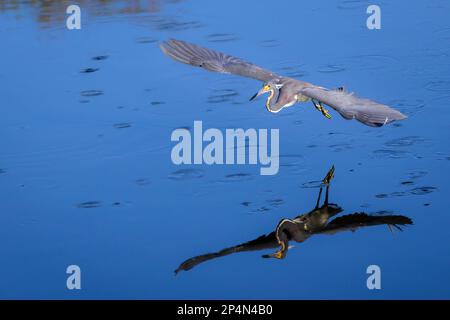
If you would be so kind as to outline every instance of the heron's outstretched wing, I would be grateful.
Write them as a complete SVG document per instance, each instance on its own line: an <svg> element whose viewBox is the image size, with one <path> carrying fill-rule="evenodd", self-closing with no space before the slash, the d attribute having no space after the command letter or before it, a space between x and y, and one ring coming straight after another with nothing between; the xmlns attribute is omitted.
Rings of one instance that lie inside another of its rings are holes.
<svg viewBox="0 0 450 320"><path fill-rule="evenodd" d="M378 127L397 120L402 120L406 118L406 116L400 112L385 105L366 99L360 98L353 94L342 90L330 90L322 87L314 86L308 86L301 89L300 93L308 97L319 101L331 107L337 111L346 119L355 119L369 126Z"/></svg>
<svg viewBox="0 0 450 320"><path fill-rule="evenodd" d="M401 230L400 226L409 225L413 223L411 219L408 217L400 215L371 215L364 213L355 213L353 214L345 215L337 218L333 220L324 228L318 233L322 233L333 234L342 231L354 231L359 228L364 227L380 225L386 225L393 226Z"/></svg>
<svg viewBox="0 0 450 320"><path fill-rule="evenodd" d="M161 50L167 55L180 62L194 66L201 67L210 71L225 73L230 73L259 80L265 82L278 76L270 71L264 69L253 64L232 56L219 52L182 41L172 39L164 42L160 45Z"/></svg>
<svg viewBox="0 0 450 320"><path fill-rule="evenodd" d="M253 240L233 247L227 248L217 252L205 254L193 257L184 261L180 265L175 272L176 274L182 270L187 271L204 262L238 252L253 251L274 248L278 246L278 243L275 236L275 231L267 235L263 235Z"/></svg>

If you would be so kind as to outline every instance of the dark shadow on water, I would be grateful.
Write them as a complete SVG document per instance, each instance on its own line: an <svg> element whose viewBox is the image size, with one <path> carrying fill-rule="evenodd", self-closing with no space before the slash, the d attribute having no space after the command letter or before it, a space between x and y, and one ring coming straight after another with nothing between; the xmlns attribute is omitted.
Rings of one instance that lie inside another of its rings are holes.
<svg viewBox="0 0 450 320"><path fill-rule="evenodd" d="M328 202L330 183L334 176L334 165L329 171L323 180L315 185L320 188L317 200L314 208L308 212L291 219L283 219L279 222L274 231L263 235L253 240L215 252L201 255L190 258L181 263L175 272L176 274L183 270L187 271L204 262L235 253L241 252L254 251L279 248L275 253L261 255L264 258L269 258L284 259L290 247L288 242L292 241L302 243L314 235L319 234L327 234L331 235L343 231L355 231L360 228L372 226L387 225L391 231L395 228L401 231L401 226L410 225L414 222L407 216L393 214L387 210L382 211L383 214L368 214L364 212L356 212L331 219L343 211L341 206ZM284 201L280 199L269 200L270 205L280 205ZM323 204L320 205L322 194L325 187L325 198ZM241 204L248 207L251 202L245 202Z"/></svg>

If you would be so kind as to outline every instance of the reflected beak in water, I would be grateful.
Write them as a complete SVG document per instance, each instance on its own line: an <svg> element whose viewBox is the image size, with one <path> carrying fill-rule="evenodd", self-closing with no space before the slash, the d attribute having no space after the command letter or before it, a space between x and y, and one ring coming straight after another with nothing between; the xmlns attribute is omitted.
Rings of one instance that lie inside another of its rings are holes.
<svg viewBox="0 0 450 320"><path fill-rule="evenodd" d="M288 250L294 247L294 246L289 245L288 242L281 242L281 249L276 252L272 254L268 254L262 255L262 258L269 258L284 259L286 256Z"/></svg>
<svg viewBox="0 0 450 320"><path fill-rule="evenodd" d="M266 85L262 88L249 99L249 101L251 101L255 99L259 96L269 91L270 89L271 88L267 85Z"/></svg>
<svg viewBox="0 0 450 320"><path fill-rule="evenodd" d="M262 255L262 258L271 258L280 259L284 259L286 255L285 252L280 250L281 251L278 251L272 254L268 254Z"/></svg>
<svg viewBox="0 0 450 320"><path fill-rule="evenodd" d="M271 258L282 259L284 258L281 252L275 252L277 253L269 254L262 255L262 258Z"/></svg>

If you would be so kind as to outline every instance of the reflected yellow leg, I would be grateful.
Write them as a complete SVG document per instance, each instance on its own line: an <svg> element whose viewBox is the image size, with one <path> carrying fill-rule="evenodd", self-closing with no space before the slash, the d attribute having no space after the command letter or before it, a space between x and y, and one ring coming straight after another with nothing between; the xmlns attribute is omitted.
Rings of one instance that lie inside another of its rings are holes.
<svg viewBox="0 0 450 320"><path fill-rule="evenodd" d="M330 183L333 178L334 178L334 173L335 169L334 165L333 165L323 180L323 182L326 186L326 192L324 205L328 205L328 200Z"/></svg>
<svg viewBox="0 0 450 320"><path fill-rule="evenodd" d="M334 178L334 175L335 169L334 164L330 169L327 174L323 180L323 182L325 185L329 185L330 181Z"/></svg>

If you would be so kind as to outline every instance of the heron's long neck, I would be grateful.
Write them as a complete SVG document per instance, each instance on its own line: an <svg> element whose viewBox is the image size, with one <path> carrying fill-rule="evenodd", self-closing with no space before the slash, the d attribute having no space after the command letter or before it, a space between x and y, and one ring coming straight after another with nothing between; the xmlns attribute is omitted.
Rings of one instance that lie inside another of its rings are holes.
<svg viewBox="0 0 450 320"><path fill-rule="evenodd" d="M266 107L269 112L273 112L272 109L273 111L272 105L273 107L276 103L278 99L279 94L279 90L271 89L270 93L266 102Z"/></svg>

